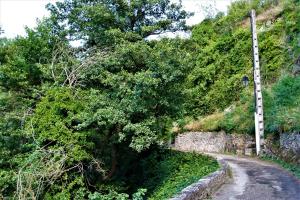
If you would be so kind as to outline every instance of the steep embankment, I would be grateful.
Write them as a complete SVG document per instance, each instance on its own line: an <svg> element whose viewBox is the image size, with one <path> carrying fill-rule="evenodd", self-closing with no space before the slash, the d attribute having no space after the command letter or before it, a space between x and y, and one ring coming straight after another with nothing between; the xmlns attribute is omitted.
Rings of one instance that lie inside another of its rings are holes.
<svg viewBox="0 0 300 200"><path fill-rule="evenodd" d="M285 1L267 1L259 4L254 2L250 4L245 1L238 1L232 5L227 16L218 16L214 19L207 20L194 28L192 37L197 46L197 56L194 68L189 75L186 85L191 100L186 104L191 116L199 118L195 121L187 119L189 123L185 128L191 131L215 131L224 130L228 133L254 133L253 109L253 100L252 71L252 49L248 12L252 7L258 11L257 24L259 43L261 70L263 89L265 120L265 133L275 133L299 131L300 112L299 108L300 100L300 78L296 76L298 74L300 49L299 45L300 21L300 9L299 2L287 0ZM240 81L244 75L250 77L250 85L245 88Z"/></svg>

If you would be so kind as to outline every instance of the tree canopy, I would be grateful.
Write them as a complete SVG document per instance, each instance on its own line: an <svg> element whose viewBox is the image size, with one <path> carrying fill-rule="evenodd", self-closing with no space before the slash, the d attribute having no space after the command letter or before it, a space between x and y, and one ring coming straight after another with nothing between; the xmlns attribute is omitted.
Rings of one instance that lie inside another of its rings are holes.
<svg viewBox="0 0 300 200"><path fill-rule="evenodd" d="M168 1L143 0L131 1L108 1L66 0L48 6L52 16L39 22L37 27L33 29L26 28L26 37L18 37L12 40L1 39L0 54L0 81L1 91L0 100L2 117L0 121L1 149L1 193L5 196L16 196L22 199L60 199L93 198L99 194L104 198L106 194L112 198L127 197L123 192L132 191L137 198L144 193L136 188L121 189L126 186L122 181L123 175L139 163L133 164L144 152L151 152L164 144L170 133L168 129L171 123L182 114L184 97L182 85L189 66L188 62L190 55L177 49L178 45L184 46L185 42L180 40L146 41L147 36L165 31L185 30L185 19L189 14L181 9L181 4L172 4ZM72 47L69 42L73 39L82 39L86 42L85 49ZM116 182L112 188L108 185Z"/></svg>
<svg viewBox="0 0 300 200"><path fill-rule="evenodd" d="M110 45L115 44L120 37L126 40L133 41L137 41L147 37L148 36L161 33L165 31L187 30L187 27L184 20L191 14L182 9L181 3L177 4L173 3L169 0L84 0L67 0L63 2L57 2L56 5L50 4L49 3L48 8L51 12L51 17L58 26L62 26L68 30L69 36L73 39L81 39L87 42L88 47L99 44L104 45Z"/></svg>

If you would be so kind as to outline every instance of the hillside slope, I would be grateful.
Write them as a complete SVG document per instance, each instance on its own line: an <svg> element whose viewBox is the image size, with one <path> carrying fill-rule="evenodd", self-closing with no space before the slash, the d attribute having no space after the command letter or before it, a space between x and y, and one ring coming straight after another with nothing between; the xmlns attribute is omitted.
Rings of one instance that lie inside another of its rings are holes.
<svg viewBox="0 0 300 200"><path fill-rule="evenodd" d="M196 52L195 66L189 75L186 84L187 92L191 99L186 105L189 115L199 119L185 127L190 130L196 130L211 131L224 130L228 132L245 133L254 133L253 113L254 109L253 101L252 52L250 28L248 13L251 8L256 9L257 13L257 24L259 43L261 71L264 95L264 103L266 123L266 132L270 133L286 131L299 131L300 113L299 107L300 97L300 78L295 76L299 66L295 64L299 58L300 24L300 9L299 2L287 0L288 1L267 1L263 4L253 0L251 4L246 1L238 1L232 5L227 16L218 15L215 19L206 20L194 28L192 39L197 45ZM244 88L241 80L245 74L250 78L250 87Z"/></svg>

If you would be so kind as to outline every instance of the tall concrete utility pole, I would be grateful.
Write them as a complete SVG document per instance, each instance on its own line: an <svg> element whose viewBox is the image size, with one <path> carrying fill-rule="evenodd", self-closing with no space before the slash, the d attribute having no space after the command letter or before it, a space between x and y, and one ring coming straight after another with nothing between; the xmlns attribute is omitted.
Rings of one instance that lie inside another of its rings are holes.
<svg viewBox="0 0 300 200"><path fill-rule="evenodd" d="M255 10L251 10L251 26L252 36L253 64L254 85L255 106L255 111L254 115L255 119L255 127L256 147L256 151L257 155L259 155L261 151L261 147L264 143L264 130L263 109L263 101L261 87L260 67L259 62L259 58L258 43L256 27L256 17Z"/></svg>

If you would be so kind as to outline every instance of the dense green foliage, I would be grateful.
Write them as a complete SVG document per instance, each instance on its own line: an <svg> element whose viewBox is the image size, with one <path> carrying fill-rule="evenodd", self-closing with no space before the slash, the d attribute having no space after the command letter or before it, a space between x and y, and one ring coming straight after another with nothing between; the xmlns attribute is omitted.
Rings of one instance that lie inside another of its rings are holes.
<svg viewBox="0 0 300 200"><path fill-rule="evenodd" d="M188 92L191 101L187 102L187 106L193 108L194 115L201 119L192 122L186 127L192 130L213 131L225 130L228 133L246 133L250 134L254 133L254 123L253 116L254 110L252 86L244 88L241 82L242 76L247 75L252 82L251 37L249 27L243 29L243 22L237 21L230 32L224 32L223 22L228 20L236 11L240 14L247 11L238 6L245 4L238 1L231 9L228 16L212 20L208 20L195 27L193 38L206 43L197 43L204 46L202 55L201 52L195 67L189 75L187 82ZM284 1L279 4L270 7L262 8L257 12L273 12L273 14L267 17L264 21L259 21L262 17L258 14L258 32L263 88L265 123L265 129L266 133L275 133L300 131L299 123L300 119L299 112L299 77L292 75L298 67L294 64L299 57L299 38L300 17L299 13L300 7L298 1ZM274 23L266 23L271 19ZM203 34L207 36L202 40ZM226 107L227 111L223 112ZM271 16L275 18L267 18Z"/></svg>
<svg viewBox="0 0 300 200"><path fill-rule="evenodd" d="M300 98L300 77L295 77L287 75L280 78L279 81L274 84L270 88L266 88L263 94L264 99L265 131L268 134L288 132L296 132L300 130L299 124L300 118L299 102ZM204 131L218 131L223 130L229 133L250 134L254 134L254 106L253 95L251 91L247 90L242 93L240 100L230 107L230 111L225 113L217 113L203 117L198 120L194 121L187 126L188 129L195 131L199 130Z"/></svg>
<svg viewBox="0 0 300 200"><path fill-rule="evenodd" d="M66 0L62 3L58 2L56 5L47 5L52 14L51 18L55 21L55 25L59 26L67 31L73 39L85 39L88 46L101 45L108 45L117 44L122 39L127 40L132 42L141 40L151 35L161 33L167 30L169 31L184 30L188 27L185 26L185 18L191 14L183 10L181 4L171 4L169 0L131 0L129 4L128 1L120 0Z"/></svg>
<svg viewBox="0 0 300 200"><path fill-rule="evenodd" d="M285 76L280 78L278 82L274 84L271 88L267 88L263 93L264 101L265 125L265 132L268 134L275 133L300 131L299 122L300 118L299 113L300 87L299 89L300 77ZM239 133L243 134L246 133L250 134L254 133L254 122L253 117L254 109L253 96L250 91L242 93L243 97L236 103L231 112L226 113L223 118L218 119L217 124L215 130L224 130L229 133Z"/></svg>
<svg viewBox="0 0 300 200"><path fill-rule="evenodd" d="M207 156L200 155L196 153L171 152L169 153L160 154L161 158L155 157L151 157L151 162L148 160L146 160L148 170L146 172L146 178L148 178L143 185L143 186L149 190L148 199L156 200L157 199L168 199L189 185L197 181L202 177L217 170L219 166L218 165L217 161ZM162 159L162 161L158 163L155 161Z"/></svg>
<svg viewBox="0 0 300 200"><path fill-rule="evenodd" d="M283 31L289 22L290 10L283 9L284 5L270 1L265 4L261 4L260 1L253 1L252 5L244 1L237 1L229 10L229 14L224 17L218 16L214 19L208 19L198 25L193 29L192 40L197 45L195 48L196 55L195 65L188 77L186 87L190 102L186 103L189 113L195 116L210 114L217 111L221 111L232 104L232 102L239 100L241 92L244 89L241 83L242 76L246 75L252 79L252 47L249 20L248 15L250 8L254 8L258 10L258 14L269 9L276 9L265 21L258 21L259 38L262 72L261 72L263 84L270 84L275 82L279 78L281 70L288 67L288 60L287 47L285 44L286 33ZM271 25L266 21L274 21Z"/></svg>
<svg viewBox="0 0 300 200"><path fill-rule="evenodd" d="M204 156L174 152L164 150L172 134L170 130L174 121L179 121L186 116L192 117L209 114L220 111L232 104L234 108L224 114L218 114L202 122L201 126L211 130L223 129L229 132L253 132L252 115L253 107L252 103L251 88L243 88L240 82L243 75L251 76L251 40L247 17L249 9L254 8L261 14L270 10L274 13L269 18L258 21L263 82L267 86L264 92L267 132L295 131L299 129L299 109L300 79L287 74L293 70L292 62L299 57L299 2L290 0L279 3L273 0L236 1L231 7L227 15L220 14L195 26L190 39L166 39L150 41L146 37L166 31L186 30L185 19L191 14L183 11L181 4L174 4L167 0L136 0L132 1L120 0L66 0L47 7L51 13L50 17L39 22L35 29L26 28L26 36L12 39L0 38L0 198L17 199L129 199L140 200L144 198L161 199L168 198L181 189L201 177L217 169L217 162ZM76 48L71 46L70 41L81 39L84 45Z"/></svg>
<svg viewBox="0 0 300 200"><path fill-rule="evenodd" d="M154 153L158 146L163 147L169 136L170 123L182 115L184 97L182 85L190 66L190 55L183 50L178 50L178 46L185 46L188 41L177 40L145 41L144 37L164 31L185 30L185 19L189 14L182 10L180 4L173 4L168 1L93 1L67 0L47 7L51 12L50 18L40 21L35 29L26 29L27 35L10 40L1 37L0 48L0 103L1 107L0 132L0 150L1 156L0 169L0 188L1 198L40 199L141 199L146 191L133 186L140 180L138 176L124 181L125 175L134 168L138 169L142 155ZM84 47L74 48L69 43L73 38L84 40Z"/></svg>

